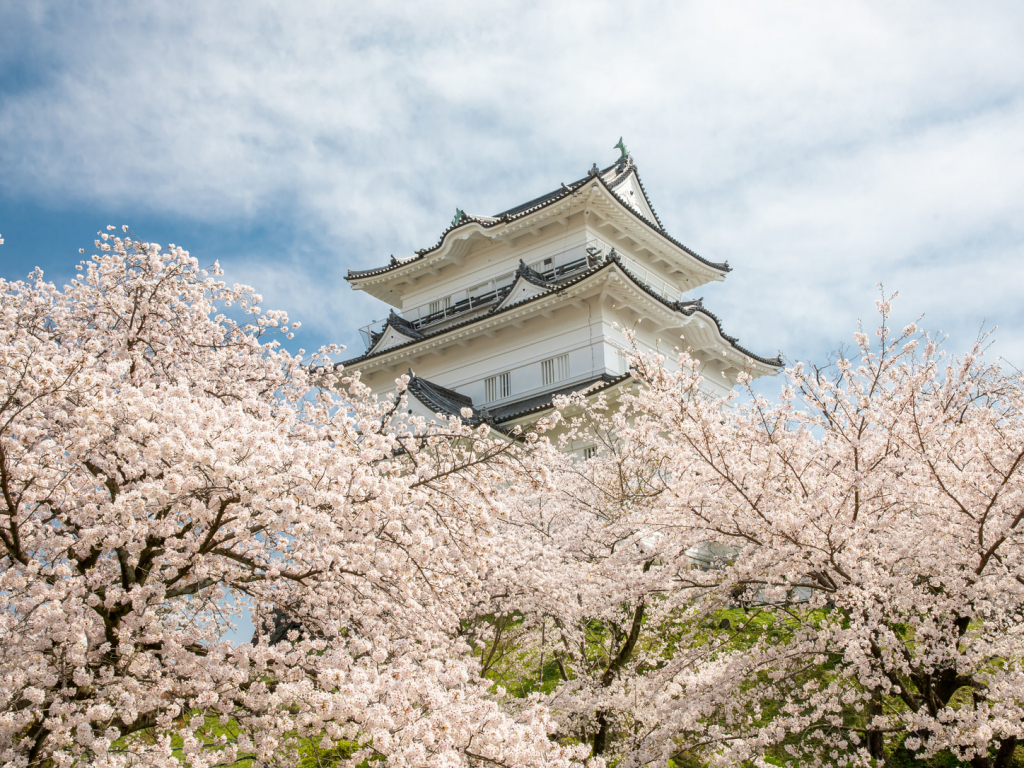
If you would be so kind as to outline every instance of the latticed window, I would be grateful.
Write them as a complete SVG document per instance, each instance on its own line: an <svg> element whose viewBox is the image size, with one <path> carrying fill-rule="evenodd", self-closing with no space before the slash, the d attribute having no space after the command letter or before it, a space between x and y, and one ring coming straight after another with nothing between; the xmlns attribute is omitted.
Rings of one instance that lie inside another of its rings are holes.
<svg viewBox="0 0 1024 768"><path fill-rule="evenodd" d="M505 372L494 376L490 377L485 380L485 401L490 402L507 397L511 394L510 381L510 372Z"/></svg>
<svg viewBox="0 0 1024 768"><path fill-rule="evenodd" d="M559 356L545 360L541 362L542 376L542 381L545 386L569 378L569 365L568 354L564 354Z"/></svg>

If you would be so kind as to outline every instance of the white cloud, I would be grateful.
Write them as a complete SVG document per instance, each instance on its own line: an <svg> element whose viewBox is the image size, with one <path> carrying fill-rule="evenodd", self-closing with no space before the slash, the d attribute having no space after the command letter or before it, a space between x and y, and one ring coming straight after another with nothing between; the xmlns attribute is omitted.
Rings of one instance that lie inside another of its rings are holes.
<svg viewBox="0 0 1024 768"><path fill-rule="evenodd" d="M584 174L591 161L608 162L620 133L634 152L658 211L672 232L699 251L737 268L725 285L707 290L709 304L751 349L813 355L849 336L854 317L869 318L876 280L903 292L908 313L923 311L941 328L971 335L983 316L1003 325L999 342L1024 359L1024 333L1016 295L1023 236L1016 214L1024 202L1024 8L1016 4L662 3L316 3L178 3L168 6L94 5L79 9L36 2L16 11L0 41L0 63L22 66L0 94L0 183L9 193L68 203L95 200L211 222L247 218L288 223L302 241L293 254L237 262L243 280L270 280L275 295L310 315L317 332L360 325L375 311L340 282L344 267L364 267L433 243L456 206L490 214Z"/></svg>

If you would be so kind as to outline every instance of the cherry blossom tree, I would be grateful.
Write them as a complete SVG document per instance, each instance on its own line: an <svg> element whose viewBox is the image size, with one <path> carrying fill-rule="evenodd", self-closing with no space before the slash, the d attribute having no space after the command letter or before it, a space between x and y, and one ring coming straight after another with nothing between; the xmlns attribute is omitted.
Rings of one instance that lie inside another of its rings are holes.
<svg viewBox="0 0 1024 768"><path fill-rule="evenodd" d="M609 419L604 398L590 404L580 395L562 401L562 421L569 426L544 463L548 481L543 491L504 507L505 558L489 576L484 620L475 625L471 641L483 660L483 672L503 681L517 680L530 691L544 693L543 701L558 714L560 737L588 743L596 756L608 753L622 759L625 745L618 733L636 707L635 697L649 695L645 676L671 655L676 636L667 626L691 608L692 596L678 586L678 572L667 563L686 564L691 541L687 536L663 535L655 530L649 504L664 490L657 455L645 445L619 437L622 412ZM591 460L581 462L565 451L568 441L579 438L600 441L604 451Z"/></svg>
<svg viewBox="0 0 1024 768"><path fill-rule="evenodd" d="M710 398L701 387L700 366L685 353L669 368L655 356L636 356L633 370L641 385L621 396L615 408L571 398L562 404L569 437L596 439L603 449L589 462L550 459L551 482L545 495L511 508L507 534L531 555L495 574L488 615L474 639L483 658L499 659L490 675L530 675L562 725L561 736L579 738L625 765L664 765L668 759L730 765L785 760L801 765L869 765L898 750L924 759L945 751L980 768L1008 765L1024 725L1024 379L985 362L983 339L963 359L951 359L913 324L896 333L889 328L890 303L883 300L877 341L857 333L855 355L840 354L832 366L791 368L778 403L753 396Z"/></svg>
<svg viewBox="0 0 1024 768"><path fill-rule="evenodd" d="M402 377L392 397L373 397L355 375L330 366L326 349L309 359L282 351L278 339L298 325L172 245L167 249L107 231L75 282L59 290L36 273L24 282L0 282L0 759L13 766L214 766L249 759L260 765L294 765L300 750L322 764L354 765L372 756L395 766L568 766L608 759L622 766L698 763L872 765L897 751L926 758L945 752L981 768L1007 767L1024 727L1024 378L985 361L985 341L957 360L913 325L893 333L886 300L876 341L858 332L855 350L824 367L794 366L776 403L748 392L717 399L704 393L699 363L684 353L669 367L657 355L634 356L635 386L610 401L572 396L535 429L503 438L453 417L427 421L407 415ZM223 636L243 609L258 617L253 643L231 644ZM563 450L580 437L599 444L597 456L583 462Z"/></svg>
<svg viewBox="0 0 1024 768"><path fill-rule="evenodd" d="M107 232L74 282L60 290L36 272L26 281L0 283L0 716L0 761L11 766L82 765L210 766L250 758L258 765L295 765L297 749L350 765L375 755L393 765L569 766L588 750L557 745L548 736L555 726L539 703L507 711L478 670L460 631L468 605L481 601L482 577L497 561L491 531L499 488L514 488L539 474L527 442L492 440L452 419L431 424L402 415L402 379L395 398L373 398L356 377L331 368L323 356L307 360L281 350L277 337L297 328L282 312L264 311L252 288L225 284L217 267L206 272L186 252ZM223 639L233 616L246 609L264 617L283 612L296 624L282 643L270 644L262 621L253 642L234 645Z"/></svg>

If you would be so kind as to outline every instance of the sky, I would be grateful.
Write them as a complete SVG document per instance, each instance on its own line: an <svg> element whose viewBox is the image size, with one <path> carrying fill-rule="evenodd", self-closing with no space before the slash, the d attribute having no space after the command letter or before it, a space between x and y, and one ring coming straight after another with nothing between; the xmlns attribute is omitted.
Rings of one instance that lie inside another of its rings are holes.
<svg viewBox="0 0 1024 768"><path fill-rule="evenodd" d="M387 314L386 306L348 287L345 270L376 266L434 244L458 207L482 215L504 210L613 162L622 135L666 229L696 252L734 267L727 280L696 292L746 348L792 360L821 360L852 337L859 319L873 328L878 287L898 292L897 323L912 320L949 335L950 351L965 350L982 327L997 327L993 352L1024 368L1024 3L571 2L278 2L70 3L0 0L0 264L0 278L19 279L36 266L61 285L102 226L127 224L145 240L182 245L205 265L219 259L230 280L249 284L304 325L292 345L309 349L335 341L361 353L358 327Z"/></svg>

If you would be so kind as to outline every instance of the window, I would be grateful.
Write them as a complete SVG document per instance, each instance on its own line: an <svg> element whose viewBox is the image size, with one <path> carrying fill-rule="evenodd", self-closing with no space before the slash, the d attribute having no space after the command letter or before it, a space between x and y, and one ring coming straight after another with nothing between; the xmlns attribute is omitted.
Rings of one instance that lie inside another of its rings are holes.
<svg viewBox="0 0 1024 768"><path fill-rule="evenodd" d="M547 385L569 378L569 367L568 354L564 354L559 356L545 360L541 362L542 378L542 384Z"/></svg>
<svg viewBox="0 0 1024 768"><path fill-rule="evenodd" d="M617 369L619 373L630 373L630 355L633 354L632 350L628 350L621 348L616 348L618 368Z"/></svg>
<svg viewBox="0 0 1024 768"><path fill-rule="evenodd" d="M597 446L588 446L583 449L583 457L586 461L592 458L597 455Z"/></svg>
<svg viewBox="0 0 1024 768"><path fill-rule="evenodd" d="M510 381L510 372L505 372L494 376L490 377L485 380L485 401L490 402L507 397L511 394Z"/></svg>
<svg viewBox="0 0 1024 768"><path fill-rule="evenodd" d="M445 297L438 300L430 302L429 307L429 311L430 315L434 315L439 314L450 308L451 301L451 297Z"/></svg>

